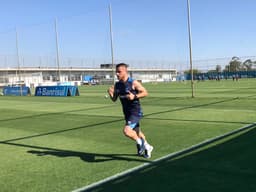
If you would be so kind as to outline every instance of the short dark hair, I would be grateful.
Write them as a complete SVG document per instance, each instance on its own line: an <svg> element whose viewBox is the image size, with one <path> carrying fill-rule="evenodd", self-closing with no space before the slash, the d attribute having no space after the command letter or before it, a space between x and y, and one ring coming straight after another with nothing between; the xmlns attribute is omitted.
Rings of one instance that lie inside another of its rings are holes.
<svg viewBox="0 0 256 192"><path fill-rule="evenodd" d="M116 69L122 66L128 68L128 64L124 63L120 63L116 65Z"/></svg>

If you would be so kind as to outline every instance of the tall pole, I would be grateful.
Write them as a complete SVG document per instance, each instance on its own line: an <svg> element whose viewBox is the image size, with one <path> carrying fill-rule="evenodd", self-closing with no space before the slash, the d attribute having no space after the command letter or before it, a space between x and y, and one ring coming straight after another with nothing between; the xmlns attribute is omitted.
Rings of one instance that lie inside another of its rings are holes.
<svg viewBox="0 0 256 192"><path fill-rule="evenodd" d="M19 51L18 40L18 36L17 27L16 29L16 48L17 60L18 74L18 80L20 88L20 94L22 97L22 88L21 79L20 68L20 64Z"/></svg>
<svg viewBox="0 0 256 192"><path fill-rule="evenodd" d="M109 4L109 19L110 27L109 25L110 29L110 34L111 50L112 66L113 84L115 84L115 73L114 58L113 43L113 38L112 23L112 13L111 4Z"/></svg>
<svg viewBox="0 0 256 192"><path fill-rule="evenodd" d="M191 31L190 16L190 0L187 0L187 12L188 28L189 44L189 55L190 65L191 81L192 99L193 98L195 97L194 92L194 86L193 71L192 53L192 46Z"/></svg>
<svg viewBox="0 0 256 192"><path fill-rule="evenodd" d="M60 68L59 53L59 48L58 37L57 22L57 18L55 18L55 30L56 44L56 59L58 71L58 80L60 83L60 76L61 78L60 72Z"/></svg>

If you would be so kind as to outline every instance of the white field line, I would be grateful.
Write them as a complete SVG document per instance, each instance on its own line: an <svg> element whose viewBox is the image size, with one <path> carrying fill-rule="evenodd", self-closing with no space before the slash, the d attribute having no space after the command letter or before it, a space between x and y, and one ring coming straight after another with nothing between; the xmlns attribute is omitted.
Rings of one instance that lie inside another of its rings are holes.
<svg viewBox="0 0 256 192"><path fill-rule="evenodd" d="M164 160L170 159L187 153L195 150L207 145L235 134L246 130L256 126L256 121L255 123L248 125L245 126L232 131L222 135L212 138L191 146L191 147L175 152L169 154L160 158L154 160L154 161L147 163L145 163L136 167L132 168L122 172L116 174L112 176L106 178L97 182L91 184L74 190L71 192L83 192L91 190L101 185L110 181L112 181L120 177L122 177L136 171L144 169L149 166Z"/></svg>

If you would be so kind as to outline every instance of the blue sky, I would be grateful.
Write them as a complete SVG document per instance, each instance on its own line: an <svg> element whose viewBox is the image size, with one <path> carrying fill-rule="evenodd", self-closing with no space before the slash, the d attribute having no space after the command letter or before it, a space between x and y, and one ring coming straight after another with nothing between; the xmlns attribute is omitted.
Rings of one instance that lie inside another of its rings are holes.
<svg viewBox="0 0 256 192"><path fill-rule="evenodd" d="M112 8L114 44L114 55L116 60L164 60L181 61L188 60L188 41L186 0L0 0L1 4L0 9L0 55L9 54L16 54L15 31L17 28L18 36L19 50L21 55L54 55L56 51L55 44L54 19L57 18L57 22L59 38L60 55L64 57L76 57L99 58L105 59L108 63L111 59L108 9L108 5L111 3ZM192 32L193 54L193 59L207 59L237 56L252 56L256 55L256 27L255 23L256 15L256 0L191 0L191 26Z"/></svg>

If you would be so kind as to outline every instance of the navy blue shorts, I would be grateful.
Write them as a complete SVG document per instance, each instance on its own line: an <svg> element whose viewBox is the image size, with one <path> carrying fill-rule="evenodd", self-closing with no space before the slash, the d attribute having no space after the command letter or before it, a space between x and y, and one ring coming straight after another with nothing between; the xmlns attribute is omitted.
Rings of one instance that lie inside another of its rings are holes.
<svg viewBox="0 0 256 192"><path fill-rule="evenodd" d="M132 129L134 129L140 126L139 122L142 117L140 116L130 115L132 116L127 117L126 120L126 126L128 126Z"/></svg>

